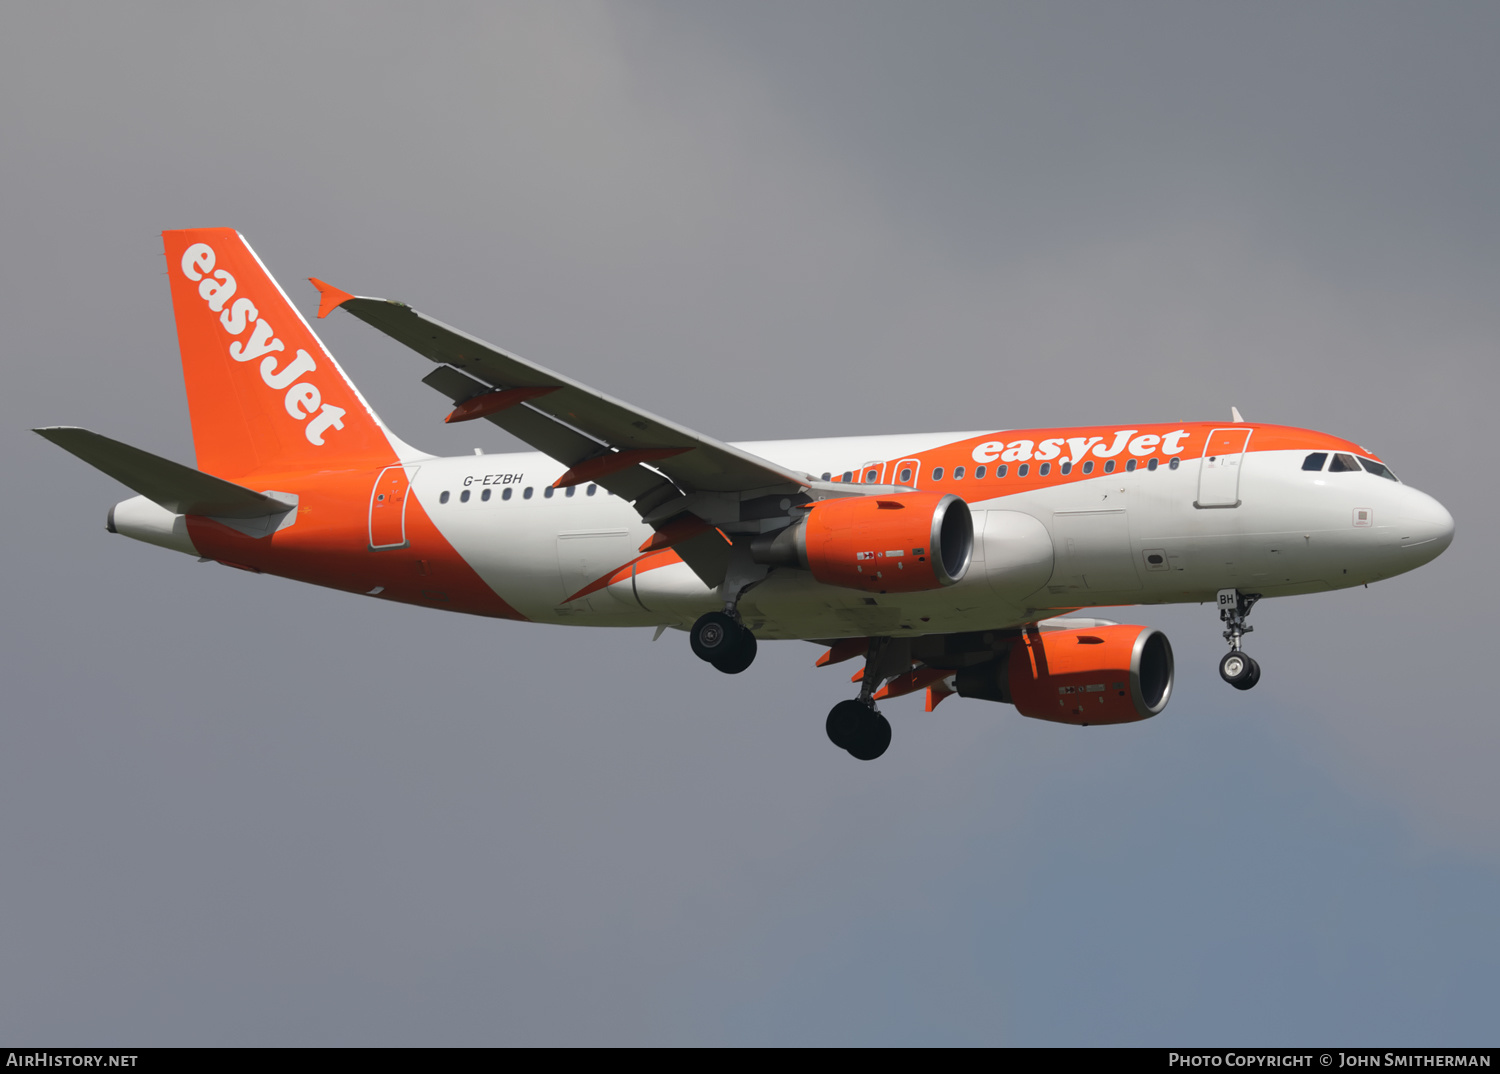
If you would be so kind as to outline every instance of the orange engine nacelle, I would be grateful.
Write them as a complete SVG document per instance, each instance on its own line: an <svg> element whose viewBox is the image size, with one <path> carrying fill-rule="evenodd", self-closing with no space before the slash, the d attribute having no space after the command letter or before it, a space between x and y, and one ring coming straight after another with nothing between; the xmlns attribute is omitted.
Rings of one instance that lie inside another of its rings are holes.
<svg viewBox="0 0 1500 1074"><path fill-rule="evenodd" d="M956 495L916 492L822 500L811 505L805 518L772 535L765 535L752 542L752 553L757 562L808 569L818 581L832 585L883 593L933 590L956 583L966 574L973 552L973 522L966 503Z"/></svg>
<svg viewBox="0 0 1500 1074"><path fill-rule="evenodd" d="M1134 625L1117 625L1039 633L1032 631L1017 639L1000 659L960 670L954 682L959 695L1012 703L1023 716L1079 725L1133 722L1156 715L1164 709L1170 697L1174 672L1172 651L1166 636L1153 628Z"/></svg>

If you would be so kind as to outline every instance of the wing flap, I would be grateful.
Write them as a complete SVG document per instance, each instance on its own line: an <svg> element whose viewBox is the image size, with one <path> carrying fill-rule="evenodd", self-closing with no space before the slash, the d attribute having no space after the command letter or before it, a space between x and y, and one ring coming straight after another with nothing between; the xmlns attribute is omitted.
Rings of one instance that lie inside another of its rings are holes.
<svg viewBox="0 0 1500 1074"><path fill-rule="evenodd" d="M484 414L484 418L536 449L571 468L609 452L606 445L523 403L500 411ZM595 481L608 491L633 503L657 489L674 491L660 475L637 465L598 477ZM448 366L441 366L423 378L425 382L458 404L491 391L492 387Z"/></svg>
<svg viewBox="0 0 1500 1074"><path fill-rule="evenodd" d="M433 361L445 364L495 388L551 387L557 390L489 418L506 428L505 417L528 407L619 451L682 448L681 453L652 464L685 491L737 492L785 486L790 492L807 486L811 478L632 406L528 361L424 315L401 302L365 297L349 297L338 306ZM512 429L520 438L551 455L549 448ZM580 460L552 455L572 467Z"/></svg>
<svg viewBox="0 0 1500 1074"><path fill-rule="evenodd" d="M266 517L291 510L294 505L213 476L82 428L74 427L45 427L32 430L170 512L223 518L246 519Z"/></svg>

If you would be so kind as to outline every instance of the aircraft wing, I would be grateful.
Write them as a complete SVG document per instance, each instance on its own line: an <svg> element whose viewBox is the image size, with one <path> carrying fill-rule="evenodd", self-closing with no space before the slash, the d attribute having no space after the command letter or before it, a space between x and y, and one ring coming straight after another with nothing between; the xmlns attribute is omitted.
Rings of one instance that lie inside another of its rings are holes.
<svg viewBox="0 0 1500 1074"><path fill-rule="evenodd" d="M319 317L339 307L442 366L423 380L528 443L613 492L635 502L643 514L677 496L695 493L768 494L800 491L814 483L811 475L791 470L623 402L453 328L396 301L348 295L314 279L323 296ZM510 392L518 401L510 403L496 395L492 402L508 404L487 413L484 394ZM661 482L646 466L667 477L675 488L657 489Z"/></svg>

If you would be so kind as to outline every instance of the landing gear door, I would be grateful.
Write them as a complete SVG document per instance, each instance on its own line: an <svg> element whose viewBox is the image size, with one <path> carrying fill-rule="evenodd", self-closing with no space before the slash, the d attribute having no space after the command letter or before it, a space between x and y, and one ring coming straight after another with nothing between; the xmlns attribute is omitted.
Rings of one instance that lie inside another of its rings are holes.
<svg viewBox="0 0 1500 1074"><path fill-rule="evenodd" d="M1212 429L1206 442L1201 462L1198 492L1195 508L1234 508L1240 506L1239 485L1243 459L1253 430L1243 427Z"/></svg>
<svg viewBox="0 0 1500 1074"><path fill-rule="evenodd" d="M417 473L418 467L391 466L381 471L372 490L369 515L369 545L372 551L407 547L404 525L406 505L410 490L410 479Z"/></svg>

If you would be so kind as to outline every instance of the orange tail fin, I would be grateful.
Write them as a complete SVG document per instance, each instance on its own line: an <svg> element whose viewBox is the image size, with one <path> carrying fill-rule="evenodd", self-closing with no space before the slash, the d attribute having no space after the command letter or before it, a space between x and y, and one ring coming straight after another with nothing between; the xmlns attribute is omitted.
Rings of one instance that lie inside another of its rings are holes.
<svg viewBox="0 0 1500 1074"><path fill-rule="evenodd" d="M239 233L229 228L165 231L163 235L198 468L234 482L255 475L383 466L393 463L411 450L390 434Z"/></svg>

